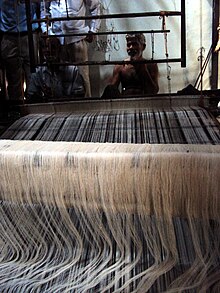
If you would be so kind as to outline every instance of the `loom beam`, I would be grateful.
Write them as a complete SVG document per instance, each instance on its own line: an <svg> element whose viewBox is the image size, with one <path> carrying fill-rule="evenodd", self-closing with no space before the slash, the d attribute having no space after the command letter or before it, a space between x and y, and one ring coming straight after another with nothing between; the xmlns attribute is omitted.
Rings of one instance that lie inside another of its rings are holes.
<svg viewBox="0 0 220 293"><path fill-rule="evenodd" d="M88 143L58 142L20 141L1 140L0 145L1 180L0 181L1 199L5 201L14 201L20 203L34 203L41 202L46 205L57 204L66 207L86 206L91 208L112 209L117 213L128 211L133 213L162 216L166 212L173 216L181 216L185 217L189 215L196 218L218 218L220 210L219 192L220 188L220 145L167 145Z"/></svg>

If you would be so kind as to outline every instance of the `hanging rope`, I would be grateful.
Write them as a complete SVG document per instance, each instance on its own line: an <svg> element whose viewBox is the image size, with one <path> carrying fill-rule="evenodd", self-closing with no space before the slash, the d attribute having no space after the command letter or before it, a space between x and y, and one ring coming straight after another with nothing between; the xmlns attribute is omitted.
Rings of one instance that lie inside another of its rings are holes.
<svg viewBox="0 0 220 293"><path fill-rule="evenodd" d="M203 62L204 58L203 53L205 52L205 48L203 46L203 39L202 41L203 35L203 20L202 13L203 9L202 4L202 0L200 0L200 48L199 50L200 54L198 58L198 60L200 63L200 72L201 76L200 81L200 88L201 94L200 98L199 105L203 107L204 105L204 99L202 91L203 91Z"/></svg>
<svg viewBox="0 0 220 293"><path fill-rule="evenodd" d="M210 48L206 58L202 66L202 69L199 74L194 85L194 87L198 89L201 85L201 81L202 77L204 74L208 64L212 55L213 47L213 43ZM200 51L200 57L199 55L198 60L199 62L200 58L204 58L202 53ZM206 50L203 48L202 47L199 51L203 50L204 51Z"/></svg>
<svg viewBox="0 0 220 293"><path fill-rule="evenodd" d="M165 54L167 62L166 61L167 68L166 66L167 72L168 89L168 93L171 94L171 67L168 62L169 57L168 50L168 37L167 32L164 32L164 38L165 50ZM161 15L162 21L162 30L166 31L166 22L165 17L166 17L165 15Z"/></svg>
<svg viewBox="0 0 220 293"><path fill-rule="evenodd" d="M93 42L93 49L96 51L100 51L104 53L109 53L108 60L109 62L111 59L110 51L111 52L114 50L119 52L120 46L117 34L112 34L114 32L114 28L115 29L113 20L111 18L110 20L106 19L104 31L111 32L111 34L105 36L104 35L104 39L100 37L96 36L96 40L97 41ZM104 15L109 15L109 8L112 2L112 0L108 3L104 0L102 3L100 0L101 10Z"/></svg>
<svg viewBox="0 0 220 293"><path fill-rule="evenodd" d="M66 13L67 17L68 18L69 18L68 7L67 0L65 0ZM59 6L60 4L60 0L59 1Z"/></svg>
<svg viewBox="0 0 220 293"><path fill-rule="evenodd" d="M152 59L151 57L152 61L154 59L155 47L155 36L153 32L151 34L151 39L152 53Z"/></svg>

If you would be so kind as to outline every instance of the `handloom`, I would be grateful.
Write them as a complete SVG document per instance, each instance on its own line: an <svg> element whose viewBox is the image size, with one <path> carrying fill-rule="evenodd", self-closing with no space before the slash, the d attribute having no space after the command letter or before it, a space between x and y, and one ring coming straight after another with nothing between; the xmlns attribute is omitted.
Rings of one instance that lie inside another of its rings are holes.
<svg viewBox="0 0 220 293"><path fill-rule="evenodd" d="M220 286L220 234L219 223L220 203L219 199L220 181L220 141L219 124L211 117L207 111L199 107L184 107L164 110L146 109L101 111L86 113L31 114L16 121L2 136L0 142L0 171L1 208L0 232L1 236L0 292L129 292L147 293L176 292L220 292Z"/></svg>

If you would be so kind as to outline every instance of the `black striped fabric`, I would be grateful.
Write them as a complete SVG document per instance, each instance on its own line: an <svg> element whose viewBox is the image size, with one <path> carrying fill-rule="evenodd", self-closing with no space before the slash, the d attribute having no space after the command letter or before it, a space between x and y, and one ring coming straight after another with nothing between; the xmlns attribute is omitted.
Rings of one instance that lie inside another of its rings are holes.
<svg viewBox="0 0 220 293"><path fill-rule="evenodd" d="M185 107L183 108L177 108L160 110L156 109L126 110L103 111L87 113L32 114L21 118L17 121L2 134L1 139L26 140L59 141L92 142L127 143L174 144L220 144L220 128L219 124L206 110L199 107Z"/></svg>
<svg viewBox="0 0 220 293"><path fill-rule="evenodd" d="M32 114L19 119L2 135L0 139L27 140L58 141L127 143L194 144L220 144L220 128L218 122L205 110L199 107L183 107L185 108L161 109L118 110L83 113ZM90 222L83 213L72 208L68 209L68 216L78 231L84 238L82 251L78 251L74 238L62 222L59 209L51 207L46 208L36 205L30 205L18 206L12 203L1 202L0 209L3 220L3 232L11 222L11 215L17 214L28 217L27 225L33 222L37 230L43 231L43 226L53 214L53 226L50 226L52 232L46 236L48 248L45 258L54 270L50 273L56 274L56 267L66 260L65 252L71 249L72 256L80 253L81 257L78 263L64 270L48 282L44 282L45 277L42 273L42 279L37 279L39 287L35 287L37 292L80 292L84 292L83 288L77 289L68 289L68 283L70 279L79 277L79 282L85 282L87 275L80 279L80 271L88 267L95 259L99 257L97 243L102 243L102 239L95 239L92 233L94 227L85 230L81 219L83 214L84 223ZM125 256L127 262L118 269L123 270L135 260L141 248L141 255L135 266L130 270L128 275L116 281L109 289L105 290L117 276L117 271L105 275L96 286L86 292L91 293L96 292L134 292L142 280L141 278L134 278L152 267L155 261L147 242L145 233L137 215L134 214L132 222L140 242L139 248L131 240L130 251L126 251ZM198 233L201 237L200 241L206 243L203 235L204 222L196 219L189 223L187 219L174 217L173 222L178 252L178 259L173 268L163 273L152 285L148 293L157 293L166 292L173 281L186 272L196 263L195 254L190 225L196 226ZM22 275L20 271L21 263L14 265L11 271L5 271L4 266L0 268L0 273L3 277L8 272L9 278L0 284L0 292L13 292L14 286L18 292L24 292L23 283L36 281L37 280L28 280L28 271ZM119 249L103 213L100 223L108 236L113 248L109 262L102 270L107 270L118 262L120 256ZM215 249L215 235L219 235L219 224L210 221L209 225L210 237L210 251ZM211 281L212 274L219 271L220 260L216 258L207 274L207 282ZM65 231L68 241L60 240L60 246L57 248L52 236L59 235L59 231ZM170 256L162 249L163 245L159 242L157 247L161 247L161 268ZM155 228L159 221L153 216L146 217L146 223ZM199 286L182 292L188 293L200 293ZM101 251L103 257L108 258L110 251L107 247ZM36 239L36 244L33 249L32 254L38 253L39 244ZM129 278L131 281L125 291L120 290ZM211 285L205 293L216 292ZM33 241L30 234L30 239L26 239L27 243ZM57 250L64 252L57 257ZM25 219L21 224L26 225ZM13 275L19 276L14 280ZM11 253L9 249L8 253L9 257ZM154 236L159 239L159 235Z"/></svg>

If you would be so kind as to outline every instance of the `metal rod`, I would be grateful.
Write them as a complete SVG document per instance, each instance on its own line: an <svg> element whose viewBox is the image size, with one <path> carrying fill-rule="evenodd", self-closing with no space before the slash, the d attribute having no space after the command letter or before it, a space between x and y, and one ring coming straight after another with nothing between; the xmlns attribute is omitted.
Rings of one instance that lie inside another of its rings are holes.
<svg viewBox="0 0 220 293"><path fill-rule="evenodd" d="M218 41L218 37L219 31L218 33L217 28L219 24L219 16L220 8L219 10L220 1L218 0L213 0L213 10L212 33L212 44L214 44L216 45ZM218 68L219 54L215 52L212 51L212 59L211 73L212 71L211 78L211 89L217 89L218 87L218 73L219 69Z"/></svg>
<svg viewBox="0 0 220 293"><path fill-rule="evenodd" d="M34 50L33 33L32 29L31 14L31 7L30 0L25 0L26 14L27 29L28 33L29 50L30 62L30 68L31 72L35 72L35 54Z"/></svg>
<svg viewBox="0 0 220 293"><path fill-rule="evenodd" d="M140 30L138 31L116 31L98 32L92 34L95 35L102 35L123 34L136 33L134 34L143 33L149 34L152 33L168 33L171 31L169 30ZM75 33L69 34L68 32L68 34L50 35L43 35L40 37L45 38L63 37L70 36L82 36L89 35L89 33Z"/></svg>
<svg viewBox="0 0 220 293"><path fill-rule="evenodd" d="M211 44L210 48L204 63L203 64L202 69L199 74L194 85L195 88L199 88L199 87L201 84L201 76L203 76L207 67L208 63L210 60L211 55L213 51L213 44Z"/></svg>
<svg viewBox="0 0 220 293"><path fill-rule="evenodd" d="M186 67L186 24L185 11L186 13L185 6L185 0L181 0L181 67Z"/></svg>
<svg viewBox="0 0 220 293"><path fill-rule="evenodd" d="M133 13L116 14L104 15L89 16L71 17L61 17L49 18L51 17L40 19L32 20L32 24L33 23L52 21L56 21L75 20L83 20L100 19L127 18L146 17L152 17L159 16L157 17L166 16L181 16L182 14L182 12L176 11L160 11L158 12L153 12Z"/></svg>
<svg viewBox="0 0 220 293"><path fill-rule="evenodd" d="M61 65L65 66L72 65L78 66L89 65L108 65L121 64L119 65L126 64L136 64L142 63L146 64L153 63L165 63L169 62L170 63L181 62L181 58L173 58L169 59L157 59L152 60L152 59L147 60L135 61L116 61L118 60L112 61L93 61L79 62L69 63L71 62L59 63L53 63L53 65ZM45 64L38 64L38 66L45 66Z"/></svg>

